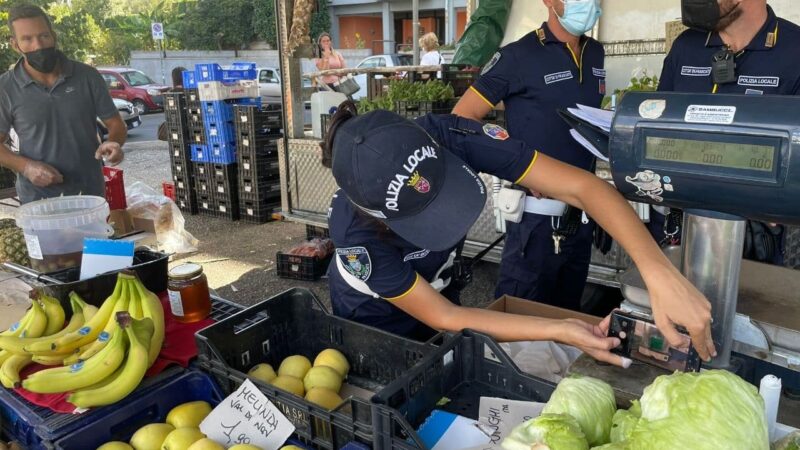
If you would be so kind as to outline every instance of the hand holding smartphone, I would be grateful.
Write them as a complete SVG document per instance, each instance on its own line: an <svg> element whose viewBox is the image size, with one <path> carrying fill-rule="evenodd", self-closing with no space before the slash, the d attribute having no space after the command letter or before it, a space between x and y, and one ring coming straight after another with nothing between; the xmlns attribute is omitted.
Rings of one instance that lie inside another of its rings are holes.
<svg viewBox="0 0 800 450"><path fill-rule="evenodd" d="M632 312L614 311L611 315L611 320L608 333L608 337L618 337L622 343L610 352L650 364L671 371L698 371L701 364L701 359L692 345L688 332L678 326L678 331L685 339L685 345L678 347L671 346L665 337L658 329L652 319Z"/></svg>

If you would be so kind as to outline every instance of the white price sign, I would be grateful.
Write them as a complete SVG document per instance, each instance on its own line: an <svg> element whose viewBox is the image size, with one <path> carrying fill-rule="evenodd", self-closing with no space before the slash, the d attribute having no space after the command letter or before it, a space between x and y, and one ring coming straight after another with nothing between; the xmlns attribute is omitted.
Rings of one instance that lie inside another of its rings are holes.
<svg viewBox="0 0 800 450"><path fill-rule="evenodd" d="M152 36L154 40L163 40L164 38L164 31L163 24L161 23L151 23L151 28Z"/></svg>
<svg viewBox="0 0 800 450"><path fill-rule="evenodd" d="M239 388L220 403L203 421L200 425L200 429L209 438L228 447L238 444L251 444L262 448L266 450L279 449L295 430L294 426L258 389L250 380L245 380Z"/></svg>

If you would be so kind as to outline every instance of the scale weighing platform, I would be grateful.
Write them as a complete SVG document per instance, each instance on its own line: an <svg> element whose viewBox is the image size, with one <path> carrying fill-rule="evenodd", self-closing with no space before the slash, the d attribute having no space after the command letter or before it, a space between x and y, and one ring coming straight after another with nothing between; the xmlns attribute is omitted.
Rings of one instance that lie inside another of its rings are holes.
<svg viewBox="0 0 800 450"><path fill-rule="evenodd" d="M791 225L800 224L800 97L638 92L628 92L616 110L609 139L610 163L615 186L628 200L684 210L682 246L665 249L675 265L712 303L712 333L719 356L705 367L731 369L756 386L762 376L771 373L781 378L788 394L800 395L800 275L797 271L741 260L747 219ZM581 357L571 368L571 372L595 376L599 373L620 391L634 397L664 370L640 364L627 371L605 366ZM640 276L634 271L622 276L623 293L627 299L623 306L641 312L649 312L649 300ZM742 304L737 317L740 296Z"/></svg>

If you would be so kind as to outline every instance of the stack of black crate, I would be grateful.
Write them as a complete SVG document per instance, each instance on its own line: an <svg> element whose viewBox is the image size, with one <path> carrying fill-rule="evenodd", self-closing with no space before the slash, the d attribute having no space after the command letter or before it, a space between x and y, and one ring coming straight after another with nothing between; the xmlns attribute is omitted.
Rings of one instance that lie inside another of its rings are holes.
<svg viewBox="0 0 800 450"><path fill-rule="evenodd" d="M279 212L281 205L280 181L277 144L281 137L282 119L282 111L277 108L240 105L234 107L234 119L237 137L237 151L239 182L240 220L256 223L266 223L273 219L273 214Z"/></svg>
<svg viewBox="0 0 800 450"><path fill-rule="evenodd" d="M195 179L191 157L189 135L188 113L185 94L181 92L164 93L164 106L172 174L175 190L175 202L182 211L191 214L198 214L198 205L195 190Z"/></svg>
<svg viewBox="0 0 800 450"><path fill-rule="evenodd" d="M231 220L239 220L238 177L237 164L199 163L194 163L196 174L196 189L198 196L198 204L201 214L216 217L225 218Z"/></svg>
<svg viewBox="0 0 800 450"><path fill-rule="evenodd" d="M202 109L202 103L199 98L198 89L185 89L186 112L187 122L187 126L188 144L202 145L206 144L204 124Z"/></svg>

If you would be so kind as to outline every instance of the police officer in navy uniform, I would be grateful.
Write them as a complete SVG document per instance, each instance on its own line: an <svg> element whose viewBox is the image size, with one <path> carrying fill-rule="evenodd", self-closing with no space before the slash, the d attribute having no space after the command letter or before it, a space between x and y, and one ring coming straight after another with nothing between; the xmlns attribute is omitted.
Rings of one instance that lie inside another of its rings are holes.
<svg viewBox="0 0 800 450"><path fill-rule="evenodd" d="M594 157L570 136L570 127L557 115L557 110L581 104L599 108L605 93L604 49L599 42L585 35L595 24L601 14L599 0L543 0L549 11L549 18L540 28L501 49L484 68L481 76L455 107L452 113L479 121L498 103L503 102L508 130L512 138L520 140L551 157L586 171L594 170ZM553 235L562 220L559 212L553 212L541 202L542 209L525 213L520 223L506 222L507 233L496 292L497 297L506 294L578 310L589 269L594 224L585 218L573 224L578 230L562 239ZM541 195L532 192L531 204Z"/></svg>
<svg viewBox="0 0 800 450"><path fill-rule="evenodd" d="M323 164L331 169L339 187L329 211L329 229L337 250L328 272L333 307L335 315L409 337L426 339L435 330L458 331L468 327L489 334L502 341L553 340L577 346L597 359L624 366L630 363L608 352L619 340L606 338L608 318L599 327L575 320L552 320L463 307L448 301L446 289L452 279L448 272L455 249L482 212L488 192L477 172L492 174L586 209L618 240L641 268L650 291L657 324L674 346L683 342L672 324L681 324L690 330L700 355L707 358L715 353L710 333L710 304L664 257L626 201L609 185L588 172L560 162L538 152L521 141L510 139L504 129L452 115L428 115L411 122L393 113L380 110L357 116L354 104L346 101L333 116L326 140L322 145Z"/></svg>
<svg viewBox="0 0 800 450"><path fill-rule="evenodd" d="M758 95L800 95L800 27L793 23L777 17L765 0L682 0L682 20L690 28L677 38L665 60L659 85L659 91L693 92ZM767 262L783 264L782 226L749 222L750 241L759 241L766 238L771 244L762 245L759 254L751 252L748 256ZM677 224L665 224L665 209L656 209L648 225L656 240L665 241L665 233L677 231Z"/></svg>

